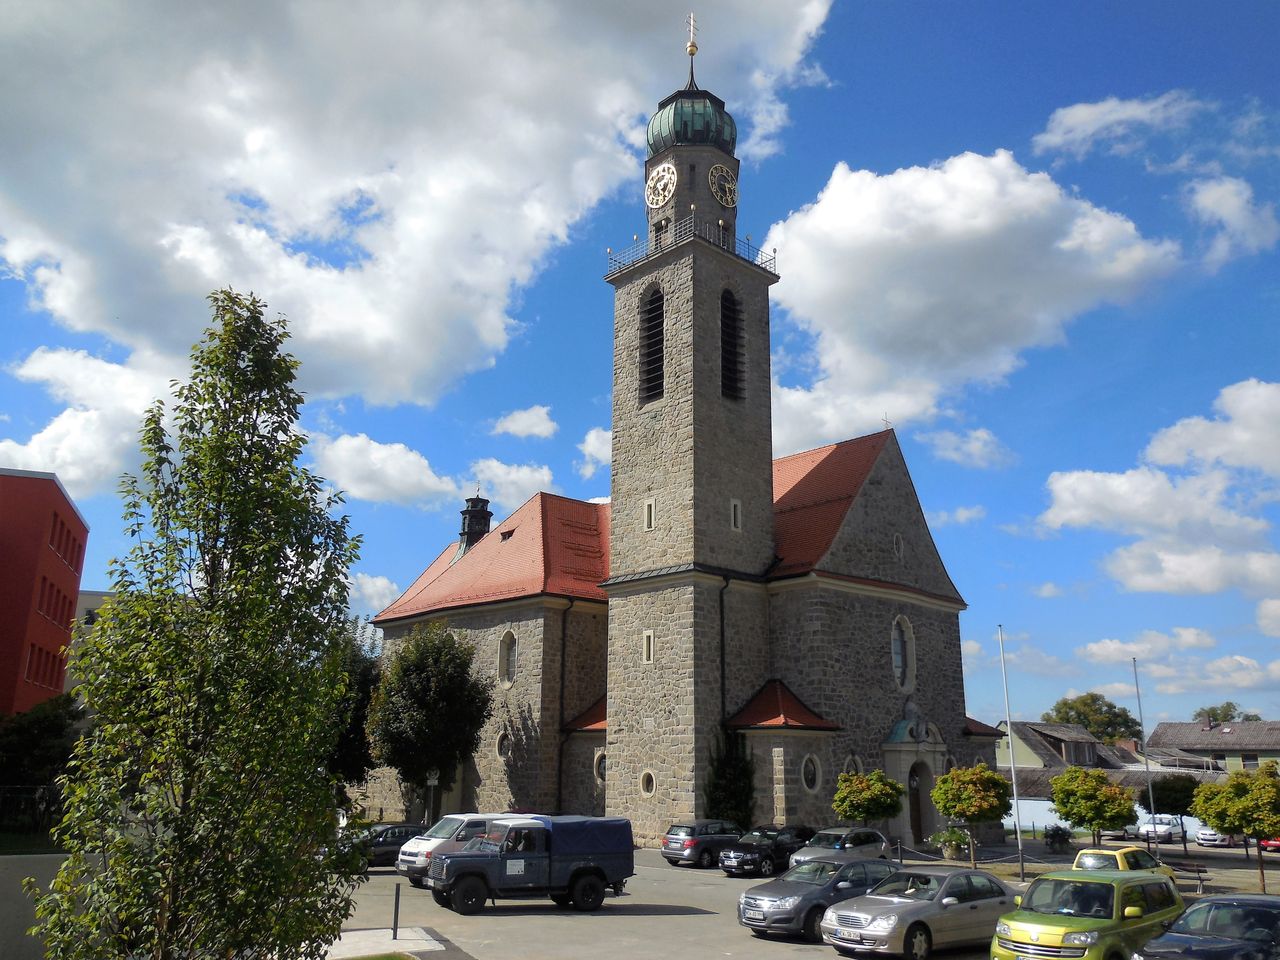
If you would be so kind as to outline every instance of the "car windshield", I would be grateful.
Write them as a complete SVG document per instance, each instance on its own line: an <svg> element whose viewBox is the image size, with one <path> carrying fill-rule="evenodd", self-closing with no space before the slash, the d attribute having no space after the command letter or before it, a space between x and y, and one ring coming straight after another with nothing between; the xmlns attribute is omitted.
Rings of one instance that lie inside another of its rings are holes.
<svg viewBox="0 0 1280 960"><path fill-rule="evenodd" d="M843 834L839 832L820 831L806 843L810 846L829 849L833 849L837 847L842 839Z"/></svg>
<svg viewBox="0 0 1280 960"><path fill-rule="evenodd" d="M431 827L423 836L432 839L445 839L451 837L461 828L465 821L459 817L444 817Z"/></svg>
<svg viewBox="0 0 1280 960"><path fill-rule="evenodd" d="M751 840L767 840L772 841L777 837L778 831L775 829L757 827L741 837L742 840L750 841Z"/></svg>
<svg viewBox="0 0 1280 960"><path fill-rule="evenodd" d="M802 863L783 874L780 879L786 881L806 883L817 885L822 885L829 881L839 868L836 864L816 860Z"/></svg>
<svg viewBox="0 0 1280 960"><path fill-rule="evenodd" d="M1082 852L1077 857L1075 863L1075 869L1087 870L1102 869L1117 869L1118 858L1113 854L1090 852Z"/></svg>
<svg viewBox="0 0 1280 960"><path fill-rule="evenodd" d="M1021 909L1036 913L1074 916L1109 917L1113 916L1114 890L1111 884L1099 882L1044 878L1033 882L1021 903Z"/></svg>
<svg viewBox="0 0 1280 960"><path fill-rule="evenodd" d="M875 896L889 896L926 901L931 901L936 897L944 878L930 874L918 874L907 871L902 871L887 878L870 891Z"/></svg>
<svg viewBox="0 0 1280 960"><path fill-rule="evenodd" d="M1205 936L1270 943L1275 943L1280 926L1280 908L1264 904L1233 902L1202 902L1191 907L1171 926L1171 932L1196 936Z"/></svg>
<svg viewBox="0 0 1280 960"><path fill-rule="evenodd" d="M677 824L671 826L667 832L668 835L685 837L694 835L694 828L689 825L681 825Z"/></svg>
<svg viewBox="0 0 1280 960"><path fill-rule="evenodd" d="M495 852L499 850L504 834L500 829L484 835L479 835L473 838L464 845L463 850L468 851Z"/></svg>

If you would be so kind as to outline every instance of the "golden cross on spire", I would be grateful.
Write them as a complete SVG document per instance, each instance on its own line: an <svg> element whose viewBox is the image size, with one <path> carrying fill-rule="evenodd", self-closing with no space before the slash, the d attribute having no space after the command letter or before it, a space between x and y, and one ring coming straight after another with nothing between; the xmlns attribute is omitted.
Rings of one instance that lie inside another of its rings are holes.
<svg viewBox="0 0 1280 960"><path fill-rule="evenodd" d="M685 20L689 31L689 39L686 50L692 58L697 52L696 36L697 28L696 19L692 11Z"/></svg>

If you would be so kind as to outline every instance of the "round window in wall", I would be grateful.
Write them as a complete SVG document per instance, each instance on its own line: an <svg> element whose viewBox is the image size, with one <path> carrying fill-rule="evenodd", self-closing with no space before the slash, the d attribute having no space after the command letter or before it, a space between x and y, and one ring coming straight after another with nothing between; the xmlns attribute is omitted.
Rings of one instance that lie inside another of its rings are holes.
<svg viewBox="0 0 1280 960"><path fill-rule="evenodd" d="M863 773L863 762L861 758L851 753L845 757L843 772L849 774L859 774Z"/></svg>
<svg viewBox="0 0 1280 960"><path fill-rule="evenodd" d="M512 631L507 631L503 636L500 643L499 654L498 675L501 682L508 686L515 681L517 673L517 665L518 643Z"/></svg>
<svg viewBox="0 0 1280 960"><path fill-rule="evenodd" d="M607 766L606 753L601 753L597 755L595 762L595 776L599 781L604 782L606 778Z"/></svg>
<svg viewBox="0 0 1280 960"><path fill-rule="evenodd" d="M505 760L511 756L512 743L510 734L506 731L502 731L498 736L495 747L496 753L499 758Z"/></svg>
<svg viewBox="0 0 1280 960"><path fill-rule="evenodd" d="M915 662L914 637L910 623L906 617L899 616L894 621L891 633L891 647L892 667L895 681L901 690L909 693L914 685Z"/></svg>
<svg viewBox="0 0 1280 960"><path fill-rule="evenodd" d="M821 782L821 766L817 756L808 753L801 762L801 783L807 792L816 793Z"/></svg>
<svg viewBox="0 0 1280 960"><path fill-rule="evenodd" d="M647 797L653 796L656 790L656 780L654 774L650 771L644 771L641 776L640 783L641 794Z"/></svg>

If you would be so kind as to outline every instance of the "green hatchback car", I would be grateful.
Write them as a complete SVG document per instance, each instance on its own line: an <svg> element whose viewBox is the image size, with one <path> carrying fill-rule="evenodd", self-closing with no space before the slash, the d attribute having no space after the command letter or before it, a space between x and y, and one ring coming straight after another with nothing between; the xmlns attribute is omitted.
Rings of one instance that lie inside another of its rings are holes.
<svg viewBox="0 0 1280 960"><path fill-rule="evenodd" d="M1132 952L1163 931L1184 909L1184 903L1170 877L1147 872L1102 870L1092 871L1071 870L1046 873L1034 881L1019 901L1019 910L1003 915L997 922L990 952L991 960L1029 960L1049 957L1079 960L1129 960Z"/></svg>

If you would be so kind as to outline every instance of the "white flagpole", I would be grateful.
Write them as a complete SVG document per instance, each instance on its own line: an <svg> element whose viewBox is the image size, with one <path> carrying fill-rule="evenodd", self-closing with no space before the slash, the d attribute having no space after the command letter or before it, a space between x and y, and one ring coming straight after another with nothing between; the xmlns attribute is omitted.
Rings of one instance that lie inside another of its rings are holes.
<svg viewBox="0 0 1280 960"><path fill-rule="evenodd" d="M1015 832L1018 850L1020 882L1025 882L1025 869L1023 843L1020 825L1019 800L1013 737L1003 639L1002 625L998 625L998 638L1006 714L1006 729L1013 796L1013 808Z"/></svg>

